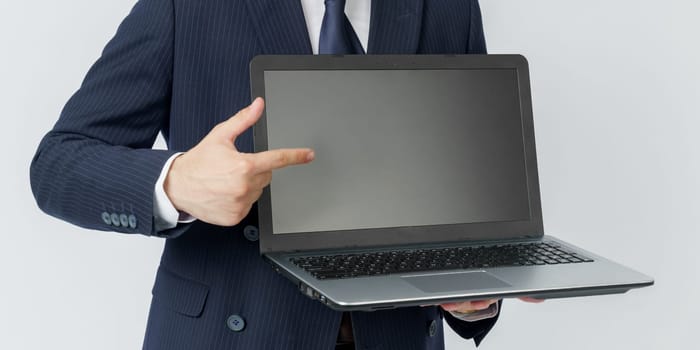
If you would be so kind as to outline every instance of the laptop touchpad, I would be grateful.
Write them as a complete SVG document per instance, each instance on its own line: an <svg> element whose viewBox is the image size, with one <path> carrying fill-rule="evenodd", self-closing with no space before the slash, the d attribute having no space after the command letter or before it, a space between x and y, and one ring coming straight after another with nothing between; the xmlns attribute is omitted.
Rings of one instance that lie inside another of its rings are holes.
<svg viewBox="0 0 700 350"><path fill-rule="evenodd" d="M429 293L457 291L464 290L489 289L493 288L510 287L511 285L486 272L461 272L459 273L450 273L426 275L412 276L401 277L401 278L422 291Z"/></svg>

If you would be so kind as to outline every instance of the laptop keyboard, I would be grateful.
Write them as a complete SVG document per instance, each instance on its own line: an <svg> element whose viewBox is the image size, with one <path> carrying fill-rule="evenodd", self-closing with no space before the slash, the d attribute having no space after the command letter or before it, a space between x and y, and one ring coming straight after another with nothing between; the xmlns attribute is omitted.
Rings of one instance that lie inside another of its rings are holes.
<svg viewBox="0 0 700 350"><path fill-rule="evenodd" d="M538 242L485 246L476 246L424 249L416 249L333 255L313 256L292 258L291 262L310 273L315 277L322 280L393 274L409 272L499 267L565 264L590 262L594 260L570 251L553 242Z"/></svg>

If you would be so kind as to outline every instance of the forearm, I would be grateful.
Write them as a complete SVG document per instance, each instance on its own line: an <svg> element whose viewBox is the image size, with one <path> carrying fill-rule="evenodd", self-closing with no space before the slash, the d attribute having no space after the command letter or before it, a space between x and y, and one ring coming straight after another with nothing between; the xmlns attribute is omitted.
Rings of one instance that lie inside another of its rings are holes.
<svg viewBox="0 0 700 350"><path fill-rule="evenodd" d="M32 162L30 173L32 189L38 206L48 214L79 226L92 229L130 233L154 234L153 215L153 188L163 166L173 152L147 149L133 149L122 146L114 146L79 134L50 132L43 140ZM136 225L108 224L103 218L103 213L132 216L136 218Z"/></svg>

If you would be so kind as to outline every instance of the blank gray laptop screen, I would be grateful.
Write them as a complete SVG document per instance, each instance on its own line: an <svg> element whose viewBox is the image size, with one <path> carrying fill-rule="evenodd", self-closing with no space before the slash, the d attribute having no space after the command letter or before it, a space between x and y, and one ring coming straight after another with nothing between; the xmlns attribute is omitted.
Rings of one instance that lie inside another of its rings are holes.
<svg viewBox="0 0 700 350"><path fill-rule="evenodd" d="M274 173L270 189L273 233L277 234L522 220L528 220L530 216L517 71L513 69L466 70L358 70L268 71L264 72L268 142L269 149L295 147L312 147L317 155L315 161L307 165L282 169Z"/></svg>

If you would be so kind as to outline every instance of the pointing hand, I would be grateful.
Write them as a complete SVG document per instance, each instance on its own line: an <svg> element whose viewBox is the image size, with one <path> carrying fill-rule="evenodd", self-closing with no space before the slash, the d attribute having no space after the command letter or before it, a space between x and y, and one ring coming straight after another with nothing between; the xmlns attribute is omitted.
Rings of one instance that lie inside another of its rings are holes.
<svg viewBox="0 0 700 350"><path fill-rule="evenodd" d="M215 126L200 143L174 160L165 180L164 187L166 193L176 209L187 213L204 222L222 226L232 226L240 222L249 212L254 202L258 200L264 188L271 182L273 170L293 165L309 163L314 159L314 152L310 149L279 149L256 153L240 153L234 146L235 139L258 121L264 108L263 98L257 98L253 103L229 119Z"/></svg>

